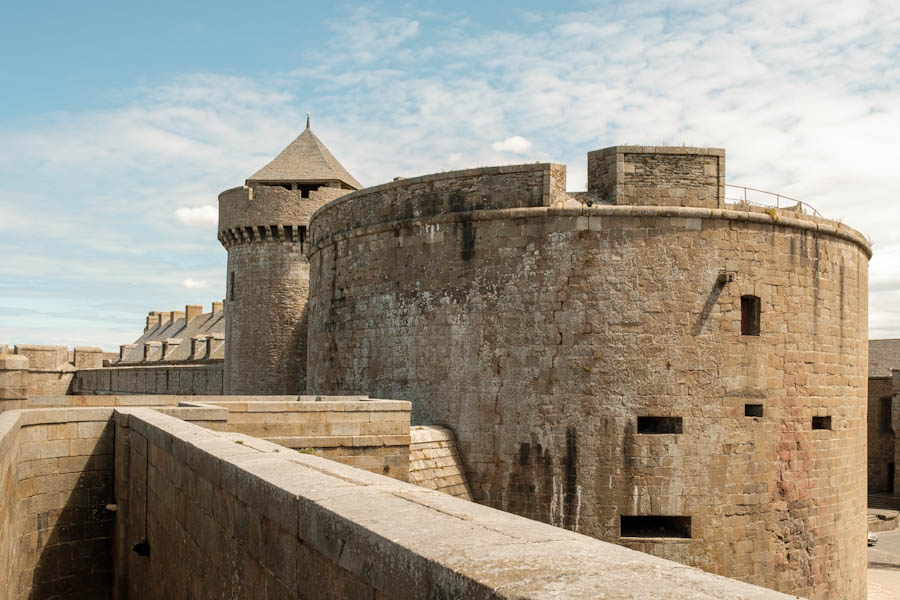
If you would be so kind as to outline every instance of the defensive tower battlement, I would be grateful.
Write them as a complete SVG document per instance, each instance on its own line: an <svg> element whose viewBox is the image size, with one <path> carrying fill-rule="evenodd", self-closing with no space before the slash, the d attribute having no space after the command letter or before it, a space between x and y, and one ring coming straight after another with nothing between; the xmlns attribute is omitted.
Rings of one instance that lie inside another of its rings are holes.
<svg viewBox="0 0 900 600"><path fill-rule="evenodd" d="M246 180L245 185L227 190L219 196L218 238L228 252L227 289L225 321L226 339L224 373L224 393L251 391L256 394L297 394L305 392L307 304L309 274L306 253L307 228L310 216L322 205L361 186L334 157L311 130L307 119L307 128L272 161Z"/></svg>

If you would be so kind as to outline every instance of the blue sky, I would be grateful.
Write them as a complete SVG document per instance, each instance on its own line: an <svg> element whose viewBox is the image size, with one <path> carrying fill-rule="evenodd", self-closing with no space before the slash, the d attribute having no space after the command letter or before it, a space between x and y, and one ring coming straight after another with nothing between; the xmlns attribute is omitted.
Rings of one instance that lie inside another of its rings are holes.
<svg viewBox="0 0 900 600"><path fill-rule="evenodd" d="M215 236L216 194L240 183L288 144L302 129L306 111L313 112L313 128L348 169L366 186L394 178L481 165L547 161L567 163L569 190L584 189L586 151L619 143L719 146L728 149L728 183L768 189L809 202L827 217L838 219L870 236L877 252L870 265L870 337L900 337L900 134L900 6L894 1L688 1L685 2L386 2L369 4L205 2L103 3L40 2L7 4L0 44L0 245L0 342L101 345L110 350L139 336L146 313L222 298L226 257Z"/></svg>

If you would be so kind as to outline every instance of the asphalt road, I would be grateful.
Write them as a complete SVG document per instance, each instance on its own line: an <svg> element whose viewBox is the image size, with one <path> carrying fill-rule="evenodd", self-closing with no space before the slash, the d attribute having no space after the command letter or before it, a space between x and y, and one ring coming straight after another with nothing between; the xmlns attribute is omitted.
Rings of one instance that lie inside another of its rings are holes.
<svg viewBox="0 0 900 600"><path fill-rule="evenodd" d="M868 548L868 600L900 600L900 558L900 529L895 531L878 533L878 541L876 545Z"/></svg>

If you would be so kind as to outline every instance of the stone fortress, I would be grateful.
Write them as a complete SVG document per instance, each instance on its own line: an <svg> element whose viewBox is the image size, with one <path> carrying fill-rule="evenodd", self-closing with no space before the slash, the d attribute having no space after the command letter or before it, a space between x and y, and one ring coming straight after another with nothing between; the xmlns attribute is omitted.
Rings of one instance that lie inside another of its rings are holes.
<svg viewBox="0 0 900 600"><path fill-rule="evenodd" d="M208 313L193 304L180 311L149 313L143 336L111 358L92 348L76 348L72 366L62 367L64 347L38 372L43 350L28 346L0 353L0 399L8 410L5 445L20 448L1 478L21 515L0 508L0 517L20 524L18 541L0 540L0 560L17 586L5 598L44 597L34 591L61 581L91 581L116 598L218 596L191 586L215 583L217 592L252 598L258 583L273 597L329 597L309 581L323 579L338 587L334 597L781 597L770 592L682 567L650 555L804 598L863 599L866 594L866 454L867 268L872 249L860 233L797 208L781 209L726 202L724 149L620 146L588 153L588 191L566 193L565 165L542 163L439 173L363 188L308 128L271 163L219 198L219 239L228 253L226 297ZM69 452L96 437L101 474L84 510L100 511L93 493L116 508L95 537L75 536L78 544L104 540L73 566L45 558L56 531L41 525L56 512L26 494L65 459L43 447L67 435ZM263 539L291 548L290 556L267 551ZM92 578L97 559L110 567ZM195 582L178 565L194 565Z"/></svg>

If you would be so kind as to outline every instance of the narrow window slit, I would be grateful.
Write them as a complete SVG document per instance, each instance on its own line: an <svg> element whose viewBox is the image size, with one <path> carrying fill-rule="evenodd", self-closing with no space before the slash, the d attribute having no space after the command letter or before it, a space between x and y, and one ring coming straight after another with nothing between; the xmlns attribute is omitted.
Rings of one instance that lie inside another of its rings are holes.
<svg viewBox="0 0 900 600"><path fill-rule="evenodd" d="M679 434L683 433L683 421L682 417L640 416L639 416L637 424L637 432L640 434Z"/></svg>
<svg viewBox="0 0 900 600"><path fill-rule="evenodd" d="M831 416L812 416L812 429L817 430L831 430L832 428Z"/></svg>
<svg viewBox="0 0 900 600"><path fill-rule="evenodd" d="M760 327L761 307L759 297L749 295L741 296L741 334L749 336L760 336Z"/></svg>
<svg viewBox="0 0 900 600"><path fill-rule="evenodd" d="M620 537L658 538L691 538L691 516L666 516L654 515L648 516L620 515Z"/></svg>
<svg viewBox="0 0 900 600"><path fill-rule="evenodd" d="M764 413L763 404L745 404L745 416L752 417L763 417Z"/></svg>

